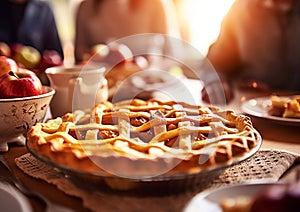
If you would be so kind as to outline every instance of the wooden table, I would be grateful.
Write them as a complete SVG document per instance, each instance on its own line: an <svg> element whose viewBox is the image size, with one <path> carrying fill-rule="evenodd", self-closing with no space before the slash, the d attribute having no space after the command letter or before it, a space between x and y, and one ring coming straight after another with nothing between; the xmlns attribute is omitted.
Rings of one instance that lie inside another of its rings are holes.
<svg viewBox="0 0 300 212"><path fill-rule="evenodd" d="M76 211L90 211L83 207L81 199L69 196L65 194L54 186L40 180L31 177L23 173L14 163L14 159L28 152L26 147L14 144L10 144L8 152L2 154L12 168L15 175L19 178L32 190L42 193L50 200L58 204L61 204ZM280 124L259 118L252 117L252 120L256 129L260 132L263 138L262 148L273 149L280 149L296 153L300 153L300 126L289 126ZM127 203L125 198L121 194L119 202L109 202L113 206L109 211L118 211L118 207L114 207L113 205L122 204L122 211L132 211L133 208L138 211L181 211L188 202L192 198L191 194L183 194L185 193L174 196L170 195L162 196L140 196L132 197L130 201ZM29 199L34 211L44 211L44 206L38 201L29 197ZM287 173L289 174L283 178L292 180L295 176L295 170L299 170L299 165L297 164ZM239 104L236 100L228 106L237 108ZM116 198L112 199L108 198L107 201L115 201ZM101 210L101 205L98 206Z"/></svg>

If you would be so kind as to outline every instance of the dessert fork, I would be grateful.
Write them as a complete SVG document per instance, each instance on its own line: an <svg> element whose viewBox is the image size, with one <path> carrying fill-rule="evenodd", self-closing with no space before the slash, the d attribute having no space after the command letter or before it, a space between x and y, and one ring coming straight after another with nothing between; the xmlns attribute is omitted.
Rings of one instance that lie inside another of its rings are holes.
<svg viewBox="0 0 300 212"><path fill-rule="evenodd" d="M20 192L29 197L37 198L41 201L46 204L46 212L70 212L74 210L72 210L63 206L55 204L51 202L45 197L42 194L29 190L22 181L15 176L11 170L11 169L1 154L0 156L0 165L1 169L0 181L3 181L10 184L11 185L15 186Z"/></svg>

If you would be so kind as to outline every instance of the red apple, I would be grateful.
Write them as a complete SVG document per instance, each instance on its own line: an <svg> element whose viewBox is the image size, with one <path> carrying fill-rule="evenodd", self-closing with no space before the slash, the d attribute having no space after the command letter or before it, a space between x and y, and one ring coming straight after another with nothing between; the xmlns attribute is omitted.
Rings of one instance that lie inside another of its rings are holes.
<svg viewBox="0 0 300 212"><path fill-rule="evenodd" d="M19 68L19 70L15 72L10 72L5 74L0 77L0 98L15 98L39 95L43 93L42 89L42 85L40 80L35 73L29 70Z"/></svg>
<svg viewBox="0 0 300 212"><path fill-rule="evenodd" d="M12 59L8 57L4 56L0 56L0 76L1 76L8 73L12 71L12 72L16 72L18 69L18 67L15 61Z"/></svg>
<svg viewBox="0 0 300 212"><path fill-rule="evenodd" d="M24 45L20 43L14 43L10 45L11 53L11 55L14 59L14 55L15 56L17 52L20 52L20 50Z"/></svg>
<svg viewBox="0 0 300 212"><path fill-rule="evenodd" d="M3 42L0 42L0 55L3 56L11 57L11 51L10 47L7 43Z"/></svg>
<svg viewBox="0 0 300 212"><path fill-rule="evenodd" d="M39 65L38 69L40 72L44 72L47 68L56 66L60 66L63 65L63 61L61 57L57 51L53 50L45 50L43 53L41 61Z"/></svg>
<svg viewBox="0 0 300 212"><path fill-rule="evenodd" d="M45 50L43 53L41 61L37 70L37 74L41 81L43 85L50 85L50 82L45 72L46 69L51 67L64 65L63 64L63 62L62 58L58 52L54 50Z"/></svg>

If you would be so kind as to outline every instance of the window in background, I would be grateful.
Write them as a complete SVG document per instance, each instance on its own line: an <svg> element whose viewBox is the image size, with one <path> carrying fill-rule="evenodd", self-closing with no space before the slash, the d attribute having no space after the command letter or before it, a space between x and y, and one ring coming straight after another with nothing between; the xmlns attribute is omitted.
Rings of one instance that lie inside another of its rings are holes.
<svg viewBox="0 0 300 212"><path fill-rule="evenodd" d="M235 0L174 0L177 5L179 15L179 19L181 19L181 25L183 25L183 37L202 53L204 55L206 55L209 46L216 38L219 32L221 22L224 17L234 1ZM185 34L188 33L188 35Z"/></svg>
<svg viewBox="0 0 300 212"><path fill-rule="evenodd" d="M58 30L61 40L63 47L65 57L64 58L64 64L68 66L74 64L74 40L75 27L74 29L75 21L75 12L77 8L77 7L81 0L43 0L49 2L53 9L56 20Z"/></svg>

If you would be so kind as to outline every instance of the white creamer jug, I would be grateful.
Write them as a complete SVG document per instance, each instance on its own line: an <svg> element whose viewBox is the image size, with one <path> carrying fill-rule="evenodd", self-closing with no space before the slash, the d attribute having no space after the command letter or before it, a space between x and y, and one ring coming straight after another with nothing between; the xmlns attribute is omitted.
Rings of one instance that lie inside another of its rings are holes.
<svg viewBox="0 0 300 212"><path fill-rule="evenodd" d="M56 92L50 104L51 112L53 118L64 115L68 112L72 112L78 109L88 109L92 108L96 104L108 100L108 92L107 81L104 75L105 71L105 67L92 67L77 65L79 66L68 67L62 66L47 68L46 73L50 81L51 87L55 89Z"/></svg>

